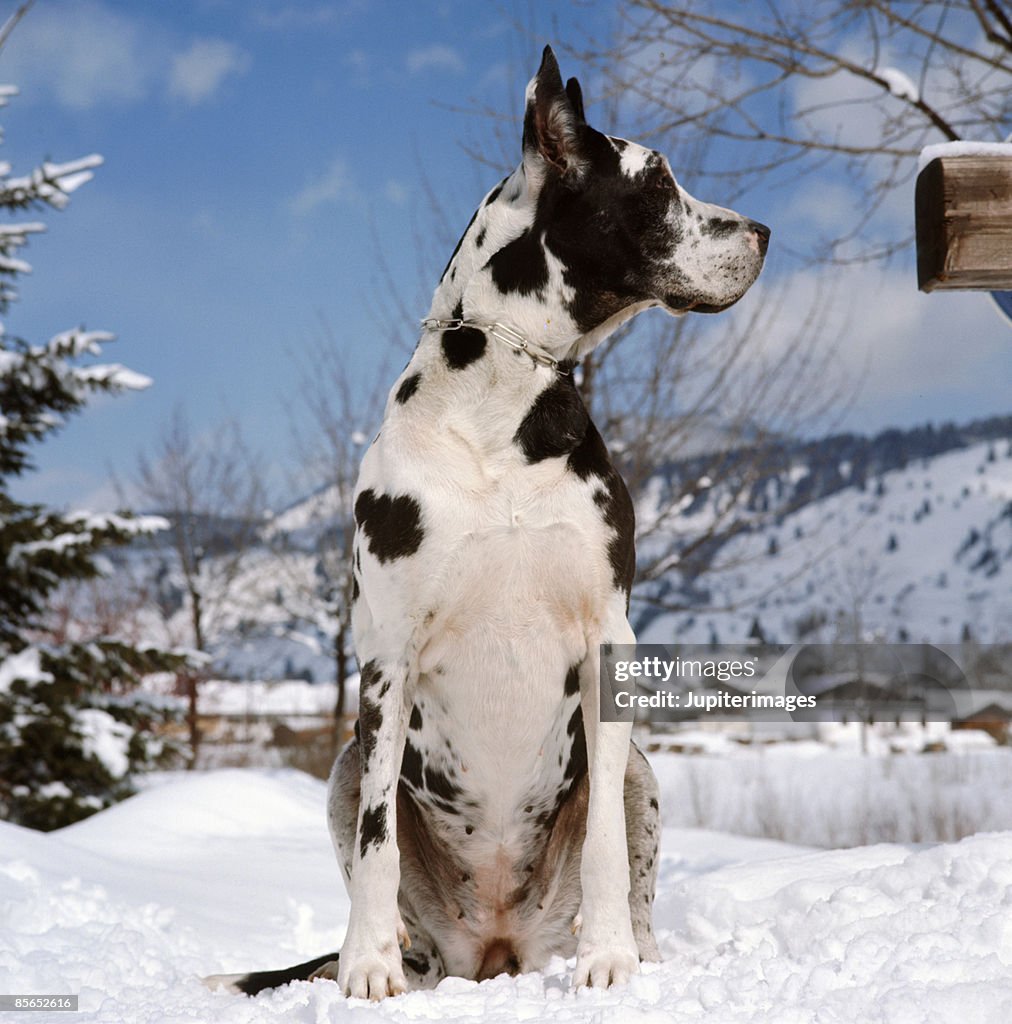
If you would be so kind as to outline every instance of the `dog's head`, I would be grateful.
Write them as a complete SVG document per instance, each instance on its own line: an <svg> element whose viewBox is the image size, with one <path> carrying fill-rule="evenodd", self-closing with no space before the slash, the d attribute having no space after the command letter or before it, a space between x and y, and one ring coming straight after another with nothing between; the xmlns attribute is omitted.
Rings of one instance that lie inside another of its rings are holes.
<svg viewBox="0 0 1012 1024"><path fill-rule="evenodd" d="M678 185L664 155L626 140L605 135L586 124L580 86L574 77L564 87L555 56L547 46L538 72L527 87L523 140L523 165L528 201L537 204L532 234L542 233L545 247L562 264L568 311L581 331L589 333L627 309L658 305L673 313L722 311L737 301L760 275L769 237L769 229L730 210L696 200Z"/></svg>

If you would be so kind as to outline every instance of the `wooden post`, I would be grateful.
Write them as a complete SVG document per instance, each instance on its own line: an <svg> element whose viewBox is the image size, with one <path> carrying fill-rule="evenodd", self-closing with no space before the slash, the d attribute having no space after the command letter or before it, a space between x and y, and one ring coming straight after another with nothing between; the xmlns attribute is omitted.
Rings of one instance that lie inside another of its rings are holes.
<svg viewBox="0 0 1012 1024"><path fill-rule="evenodd" d="M938 289L1012 290L1012 157L991 155L960 155L933 159L918 175L915 194L918 282L920 290L928 292Z"/></svg>

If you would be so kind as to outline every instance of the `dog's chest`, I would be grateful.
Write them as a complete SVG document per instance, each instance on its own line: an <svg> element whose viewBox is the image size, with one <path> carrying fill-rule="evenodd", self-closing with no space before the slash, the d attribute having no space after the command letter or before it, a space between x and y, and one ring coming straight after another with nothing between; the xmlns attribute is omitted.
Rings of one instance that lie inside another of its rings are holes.
<svg viewBox="0 0 1012 1024"><path fill-rule="evenodd" d="M362 484L386 493L411 495L418 507L420 542L408 558L379 565L364 551L363 591L390 610L396 602L411 617L420 673L455 676L469 670L482 679L507 671L521 687L534 680L539 662L551 676L586 656L585 634L605 608L613 589L607 550L613 534L600 505L600 480L584 479L569 469L564 458L550 458L531 465L516 446L484 446L480 433L446 420L438 427L390 421L363 467Z"/></svg>

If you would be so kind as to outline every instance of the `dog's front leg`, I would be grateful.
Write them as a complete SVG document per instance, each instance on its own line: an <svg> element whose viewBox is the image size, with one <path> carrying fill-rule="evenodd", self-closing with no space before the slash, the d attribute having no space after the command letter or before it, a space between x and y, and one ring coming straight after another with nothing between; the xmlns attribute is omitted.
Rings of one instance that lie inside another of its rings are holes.
<svg viewBox="0 0 1012 1024"><path fill-rule="evenodd" d="M600 674L599 643L634 644L636 639L626 619L624 605L616 610L599 637L588 637L588 652L580 670L580 693L587 747L590 784L586 834L582 851L581 870L582 898L579 914L574 925L579 931L574 985L605 986L624 983L639 970L639 957L632 926L629 904L629 867L624 802L624 781L631 740L631 723L600 721Z"/></svg>
<svg viewBox="0 0 1012 1024"><path fill-rule="evenodd" d="M356 837L349 887L351 904L347 934L339 956L338 982L346 995L377 1000L406 990L399 944L409 942L397 905L400 872L396 815L397 790L409 714L409 695L414 685L407 664L377 660L366 662L361 671L359 728L361 784Z"/></svg>

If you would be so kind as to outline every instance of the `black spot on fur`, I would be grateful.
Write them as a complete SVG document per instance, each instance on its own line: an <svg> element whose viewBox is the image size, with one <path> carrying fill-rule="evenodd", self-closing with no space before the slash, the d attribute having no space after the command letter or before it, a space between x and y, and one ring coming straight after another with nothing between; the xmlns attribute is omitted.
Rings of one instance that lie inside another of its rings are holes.
<svg viewBox="0 0 1012 1024"><path fill-rule="evenodd" d="M602 511L605 522L614 532L608 546L609 559L613 572L613 585L626 593L628 599L635 573L635 552L634 537L635 519L633 505L624 481L612 464L603 440L593 424L589 424L582 442L570 453L568 467L584 481L594 475L603 486L594 493L594 501Z"/></svg>
<svg viewBox="0 0 1012 1024"><path fill-rule="evenodd" d="M549 274L546 256L541 240L529 229L496 252L488 261L494 282L501 292L509 294L529 295L543 291L548 282Z"/></svg>
<svg viewBox="0 0 1012 1024"><path fill-rule="evenodd" d="M357 574L353 574L352 583L352 601L354 602L358 600L360 595L360 586L358 580Z"/></svg>
<svg viewBox="0 0 1012 1024"><path fill-rule="evenodd" d="M431 794L447 801L454 801L461 793L461 789L442 771L431 766L425 768L424 774L426 787Z"/></svg>
<svg viewBox="0 0 1012 1024"><path fill-rule="evenodd" d="M424 976L429 973L431 966L429 959L424 953L413 951L408 951L402 955L402 962L404 966L412 970L420 976Z"/></svg>
<svg viewBox="0 0 1012 1024"><path fill-rule="evenodd" d="M423 720L419 709L417 705L413 705L409 721L409 728L416 731L420 730L423 724Z"/></svg>
<svg viewBox="0 0 1012 1024"><path fill-rule="evenodd" d="M371 488L360 493L355 503L355 520L368 538L370 552L382 563L411 555L418 549L424 536L421 524L421 510L417 500L404 494L394 497L385 494L377 496Z"/></svg>
<svg viewBox="0 0 1012 1024"><path fill-rule="evenodd" d="M723 238L733 233L741 227L741 222L735 220L724 218L711 218L703 223L700 230L702 235L718 239Z"/></svg>
<svg viewBox="0 0 1012 1024"><path fill-rule="evenodd" d="M465 828L465 834L469 835L473 834L474 830L474 825L466 825Z"/></svg>
<svg viewBox="0 0 1012 1024"><path fill-rule="evenodd" d="M569 670L567 674L564 686L564 696L569 697L579 693L579 666L574 665Z"/></svg>
<svg viewBox="0 0 1012 1024"><path fill-rule="evenodd" d="M513 440L521 449L528 463L535 463L551 457L558 457L573 452L583 440L590 424L589 416L577 389L571 377L557 377L555 381L539 394L517 428Z"/></svg>
<svg viewBox="0 0 1012 1024"><path fill-rule="evenodd" d="M379 667L373 659L363 667L360 688L361 693L374 703L384 698L390 691L390 680L385 678Z"/></svg>
<svg viewBox="0 0 1012 1024"><path fill-rule="evenodd" d="M362 666L360 672L360 691L365 692L370 691L381 683L383 679L382 671L375 659L371 659Z"/></svg>
<svg viewBox="0 0 1012 1024"><path fill-rule="evenodd" d="M587 759L586 741L581 708L578 704L567 726L567 733L573 738L564 774L564 781L571 784L565 793L560 794L560 805L579 781L586 773L588 764Z"/></svg>
<svg viewBox="0 0 1012 1024"><path fill-rule="evenodd" d="M386 804L368 807L363 811L360 835L360 854L363 858L370 846L379 849L387 839L386 812Z"/></svg>
<svg viewBox="0 0 1012 1024"><path fill-rule="evenodd" d="M655 798L650 798L649 805L653 810L658 811L659 807L658 800Z"/></svg>
<svg viewBox="0 0 1012 1024"><path fill-rule="evenodd" d="M485 201L485 207L492 205L500 195L506 182L508 177L502 180L496 187L491 190Z"/></svg>
<svg viewBox="0 0 1012 1024"><path fill-rule="evenodd" d="M476 237L475 242L476 248L480 248L483 244L486 236L486 230L483 226L479 231Z"/></svg>
<svg viewBox="0 0 1012 1024"><path fill-rule="evenodd" d="M445 359L450 369L460 370L465 368L477 360L484 354L487 344L486 336L481 330L471 327L463 327L456 330L443 332L442 347Z"/></svg>
<svg viewBox="0 0 1012 1024"><path fill-rule="evenodd" d="M401 767L401 778L411 786L416 791L422 788L423 759L420 751L412 743L406 742L404 750Z"/></svg>
<svg viewBox="0 0 1012 1024"><path fill-rule="evenodd" d="M464 327L450 331L444 331L442 335L442 348L444 356L450 369L457 370L464 369L483 355L487 346L486 336L481 330L471 327ZM453 312L453 319L461 319L463 315L462 303L458 303Z"/></svg>
<svg viewBox="0 0 1012 1024"><path fill-rule="evenodd" d="M358 723L359 728L358 733L361 743L363 766L367 765L375 750L378 732L382 725L383 719L382 708L363 691L360 697L360 709Z"/></svg>
<svg viewBox="0 0 1012 1024"><path fill-rule="evenodd" d="M396 401L401 404L405 404L417 391L421 378L421 373L415 373L406 378L401 384L396 394Z"/></svg>

